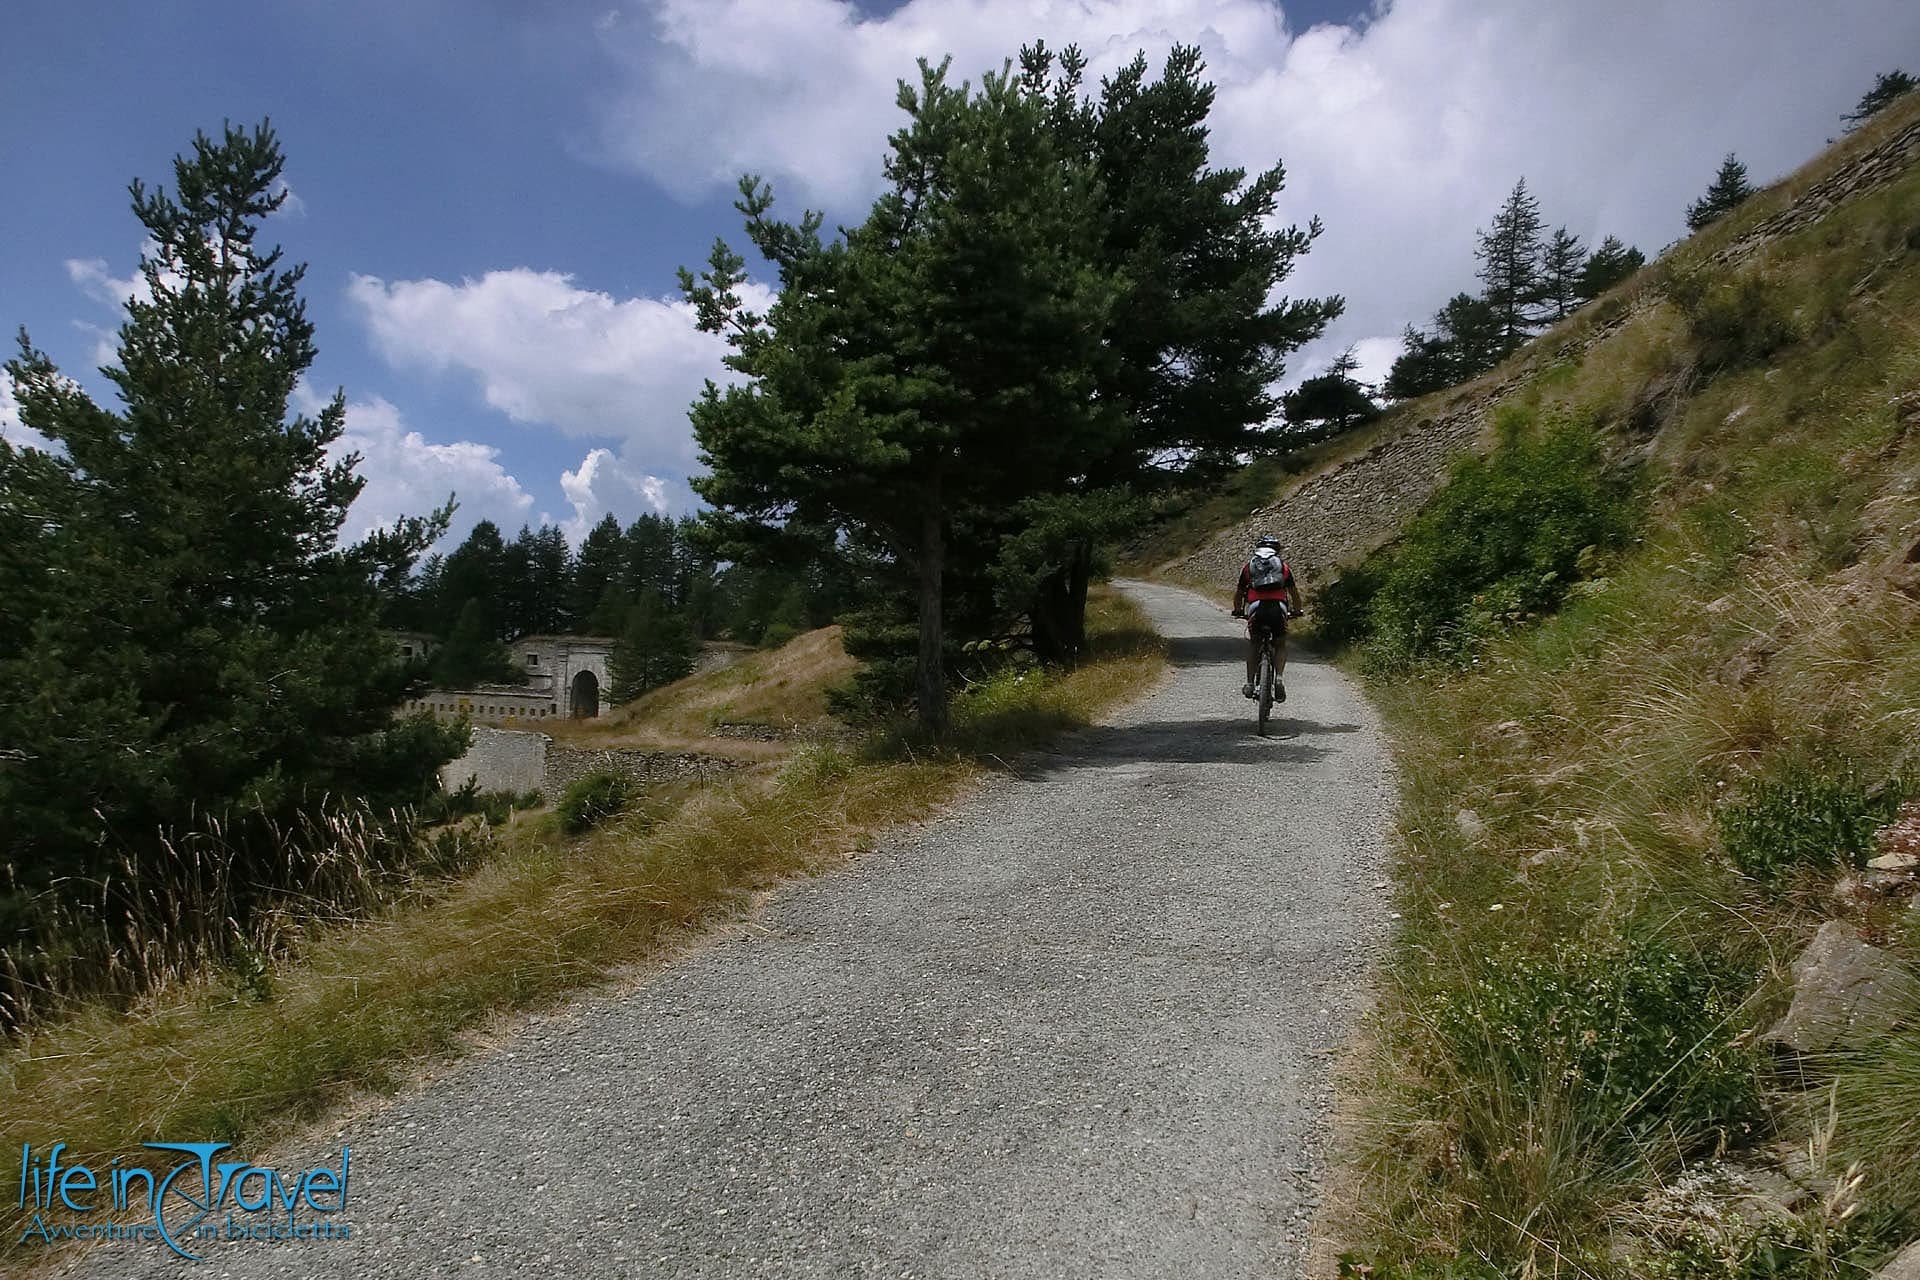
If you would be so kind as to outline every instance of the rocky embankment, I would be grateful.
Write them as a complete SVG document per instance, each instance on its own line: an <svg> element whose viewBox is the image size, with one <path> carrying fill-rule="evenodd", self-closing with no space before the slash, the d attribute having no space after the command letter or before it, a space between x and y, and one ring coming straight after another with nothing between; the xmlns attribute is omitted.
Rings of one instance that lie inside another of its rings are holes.
<svg viewBox="0 0 1920 1280"><path fill-rule="evenodd" d="M1309 592L1370 551L1390 540L1444 481L1450 460L1462 450L1489 445L1491 409L1538 373L1543 362L1572 361L1648 307L1661 302L1656 273L1619 293L1530 344L1534 353L1480 380L1402 408L1379 440L1361 452L1304 477L1188 555L1158 567L1156 575L1223 590L1231 584L1250 547L1263 532L1277 535ZM1919 121L1861 153L1853 163L1808 185L1788 206L1735 239L1714 256L1717 263L1735 265L1764 244L1806 228L1836 206L1899 179L1920 157ZM1630 410L1631 426L1644 433L1662 424L1665 399L1684 388L1685 373L1654 387Z"/></svg>

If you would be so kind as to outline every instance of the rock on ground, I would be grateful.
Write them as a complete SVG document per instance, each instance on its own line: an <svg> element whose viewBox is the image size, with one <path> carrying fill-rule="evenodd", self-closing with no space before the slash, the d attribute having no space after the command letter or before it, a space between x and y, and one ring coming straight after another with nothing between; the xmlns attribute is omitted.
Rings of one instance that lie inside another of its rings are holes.
<svg viewBox="0 0 1920 1280"><path fill-rule="evenodd" d="M1767 1040L1800 1053L1862 1045L1889 1030L1898 1018L1903 993L1898 963L1887 953L1866 943L1857 929L1843 921L1831 920L1822 925L1811 942L1793 962L1794 993L1788 1013L1764 1034Z"/></svg>

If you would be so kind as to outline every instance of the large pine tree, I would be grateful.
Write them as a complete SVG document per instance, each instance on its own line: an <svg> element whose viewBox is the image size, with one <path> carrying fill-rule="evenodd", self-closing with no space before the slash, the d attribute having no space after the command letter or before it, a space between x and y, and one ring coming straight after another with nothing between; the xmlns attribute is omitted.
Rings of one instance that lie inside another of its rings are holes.
<svg viewBox="0 0 1920 1280"><path fill-rule="evenodd" d="M743 179L740 206L755 246L781 271L781 295L765 318L746 311L739 294L745 262L719 243L701 280L682 276L703 328L726 334L734 349L727 361L748 380L725 390L710 385L691 413L709 474L694 486L715 507L715 526L751 538L751 527L791 525L842 530L853 544L900 570L917 601L916 702L923 725L936 734L947 728L945 601L950 538L977 518L1018 510L1031 499L1057 493L1124 444L1124 419L1097 394L1115 285L1094 243L1097 185L1087 167L1060 153L1042 106L1005 75L988 75L977 92L947 83L944 69L923 65L920 83L899 90L910 123L893 136L885 168L888 187L864 223L825 244L816 213L793 225L768 218L772 195L753 178Z"/></svg>
<svg viewBox="0 0 1920 1280"><path fill-rule="evenodd" d="M1900 69L1878 74L1873 86L1862 96L1853 111L1843 116L1848 133L1860 127L1894 101L1920 88L1920 80Z"/></svg>
<svg viewBox="0 0 1920 1280"><path fill-rule="evenodd" d="M1524 177L1516 185L1488 229L1479 233L1476 254L1482 264L1478 275L1484 286L1483 296L1498 319L1504 356L1526 341L1535 326L1542 297L1543 222L1537 199L1527 191Z"/></svg>
<svg viewBox="0 0 1920 1280"><path fill-rule="evenodd" d="M339 532L361 485L355 456L334 452L345 422L339 393L315 416L288 413L289 397L314 358L313 330L297 292L303 270L256 243L262 224L283 203L282 151L268 126L195 138L192 152L175 160L173 190L131 186L133 208L150 242L140 264L144 288L128 303L115 365L101 371L120 393L121 409L102 408L26 341L10 364L23 422L59 447L55 453L0 445L0 530L9 572L0 596L0 801L9 860L29 887L100 874L119 857L157 857L159 834L221 817L240 846L257 821L281 821L359 796L387 804L420 796L460 743L426 719L394 720L408 677L379 626L377 580L401 575L445 527L448 511L402 521L356 546L340 546ZM263 860L234 874L274 883L270 843L243 852Z"/></svg>
<svg viewBox="0 0 1920 1280"><path fill-rule="evenodd" d="M698 643L684 615L672 609L656 592L647 591L630 607L609 658L610 700L616 704L627 702L649 690L682 677L691 671L698 653Z"/></svg>
<svg viewBox="0 0 1920 1280"><path fill-rule="evenodd" d="M1507 350L1500 318L1487 300L1464 293L1456 295L1435 314L1431 333L1409 326L1404 335L1404 350L1391 367L1382 389L1385 396L1393 400L1411 399L1467 381L1498 365Z"/></svg>

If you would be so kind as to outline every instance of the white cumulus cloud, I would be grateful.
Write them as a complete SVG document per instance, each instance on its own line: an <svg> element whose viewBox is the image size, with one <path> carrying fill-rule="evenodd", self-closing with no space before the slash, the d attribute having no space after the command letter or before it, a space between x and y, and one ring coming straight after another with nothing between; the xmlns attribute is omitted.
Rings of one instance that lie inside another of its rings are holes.
<svg viewBox="0 0 1920 1280"><path fill-rule="evenodd" d="M550 426L575 436L614 436L645 455L653 466L685 470L695 457L685 411L707 379L725 380L723 340L696 330L692 309L680 298L620 298L579 286L569 274L515 267L452 284L433 279L386 281L366 275L353 276L348 295L367 325L377 351L394 367L461 371L477 379L486 402L517 422ZM757 287L749 291L749 304L764 309L772 295Z"/></svg>
<svg viewBox="0 0 1920 1280"><path fill-rule="evenodd" d="M1683 207L1703 191L1724 153L1737 151L1759 183L1784 175L1840 131L1839 117L1903 51L1920 47L1920 7L1909 0L1844 0L1828 6L1789 0L1390 0L1357 26L1291 30L1283 1L1227 0L914 0L881 15L844 0L650 0L635 20L600 26L598 38L621 72L620 86L599 104L599 155L606 163L642 173L686 200L728 191L741 171L760 172L793 197L851 219L877 190L885 135L902 121L892 102L896 80L914 75L914 58L954 54L956 72L976 79L1037 35L1056 48L1076 41L1092 56L1091 80L1143 49L1155 63L1174 41L1199 44L1219 90L1212 122L1215 163L1258 170L1281 158L1289 174L1280 212L1289 223L1320 215L1327 231L1284 287L1294 296L1345 295L1348 313L1295 362L1297 373L1358 342L1371 372L1382 344L1474 282L1473 236L1523 175L1552 227L1564 223L1590 245L1614 233L1652 254L1684 233Z"/></svg>
<svg viewBox="0 0 1920 1280"><path fill-rule="evenodd" d="M399 409L381 396L347 402L345 431L328 452L336 459L352 452L362 455L357 473L368 481L350 511L342 539L353 541L404 516L427 514L445 502L451 493L457 499L456 534L482 519L491 519L510 534L529 518L534 499L501 464L497 448L474 442L434 443L407 426ZM295 407L306 413L316 413L325 401L303 384L296 392Z"/></svg>
<svg viewBox="0 0 1920 1280"><path fill-rule="evenodd" d="M669 514L690 509L693 495L684 484L652 473L641 465L603 448L590 449L577 469L563 471L560 480L561 489L572 509L572 515L558 523L576 546L602 517L612 514L624 524L646 512Z"/></svg>

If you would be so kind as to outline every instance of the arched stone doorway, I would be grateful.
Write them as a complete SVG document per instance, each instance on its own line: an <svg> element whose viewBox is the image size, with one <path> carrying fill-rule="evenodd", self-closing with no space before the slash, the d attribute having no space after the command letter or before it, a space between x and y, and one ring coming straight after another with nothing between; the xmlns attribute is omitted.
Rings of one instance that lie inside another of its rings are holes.
<svg viewBox="0 0 1920 1280"><path fill-rule="evenodd" d="M593 718L599 715L599 682L593 671L581 670L572 679L569 703L569 713L572 718Z"/></svg>

